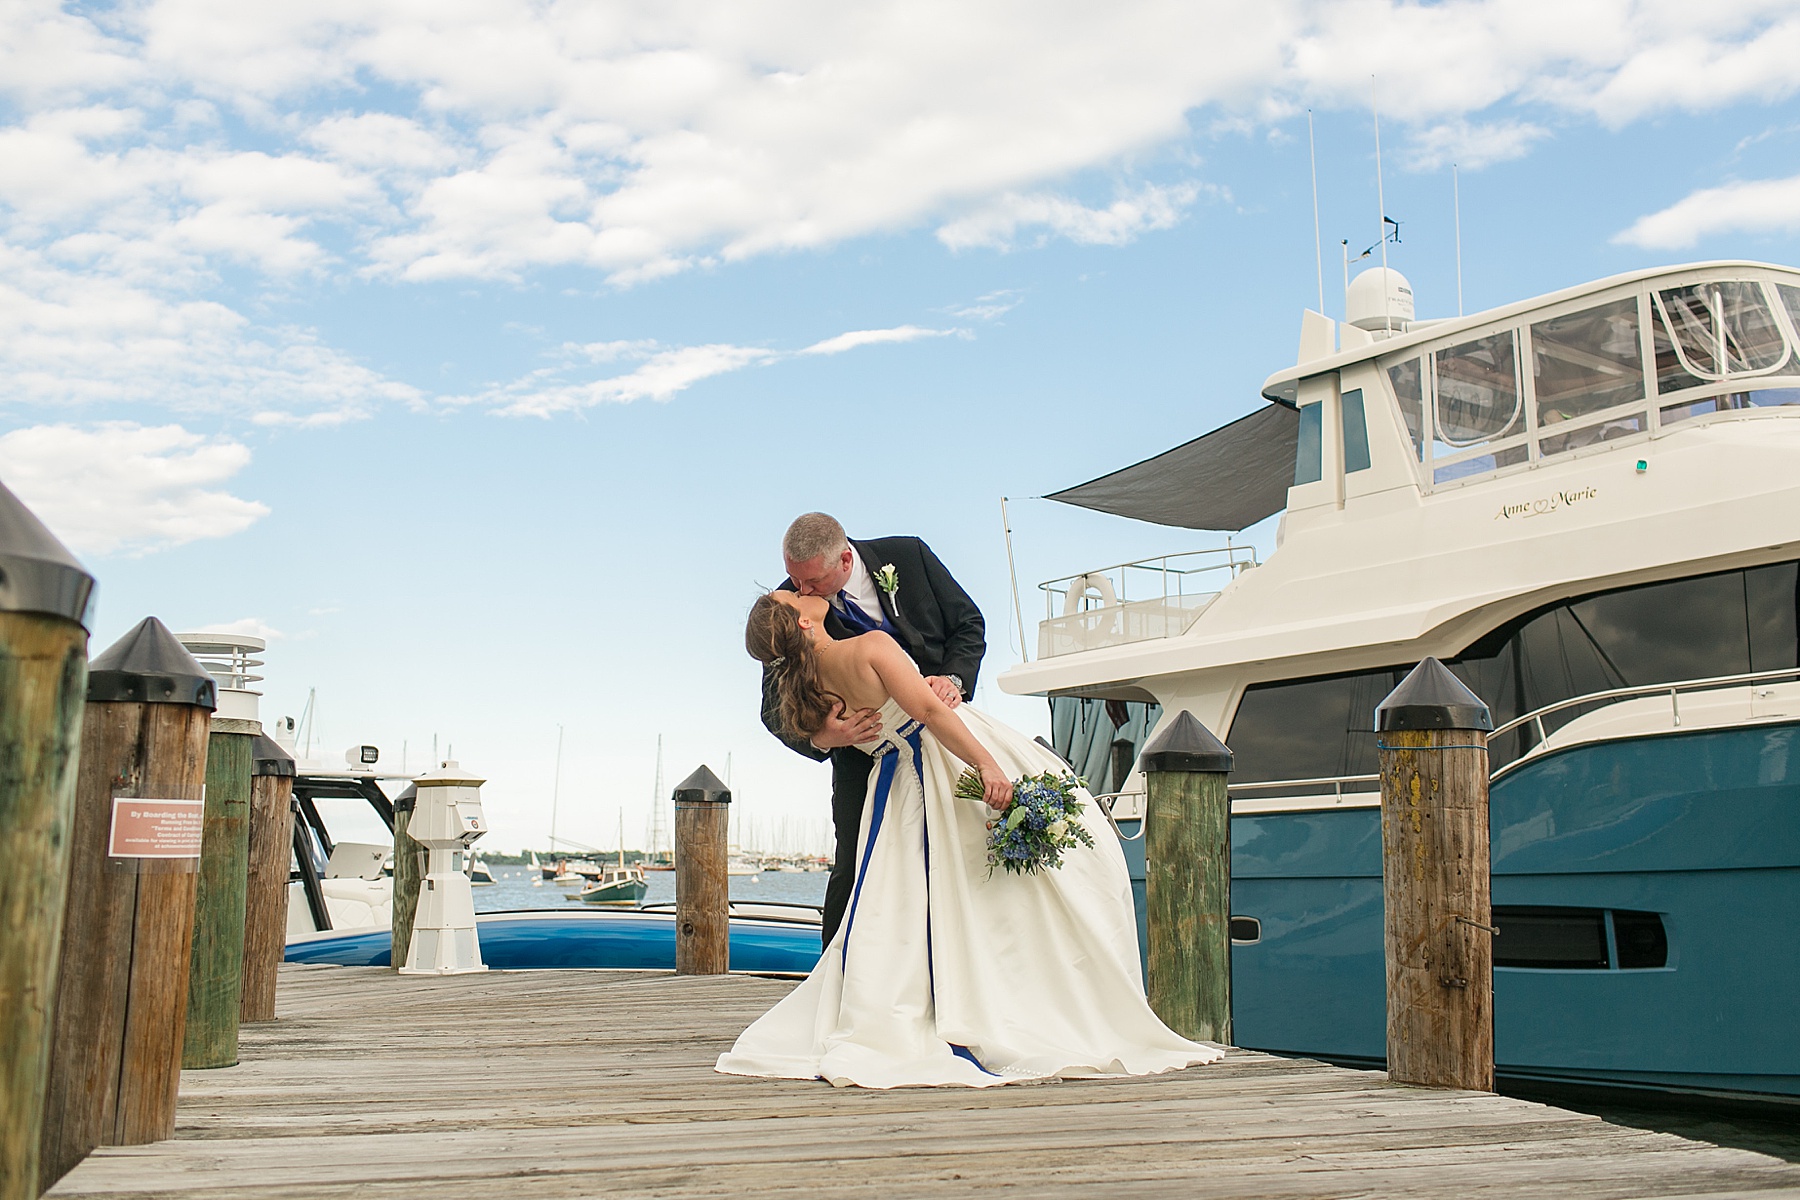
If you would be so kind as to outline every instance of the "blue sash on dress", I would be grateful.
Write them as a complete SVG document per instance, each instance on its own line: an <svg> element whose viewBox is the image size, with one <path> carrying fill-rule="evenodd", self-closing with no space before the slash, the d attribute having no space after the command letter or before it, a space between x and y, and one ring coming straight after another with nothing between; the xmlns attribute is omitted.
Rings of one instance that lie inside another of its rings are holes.
<svg viewBox="0 0 1800 1200"><path fill-rule="evenodd" d="M883 820L900 757L895 743L885 739L880 749L877 779L869 834L864 847L842 936L841 965L847 969L847 954L861 890ZM922 740L922 723L910 719L895 730L911 750L915 777L919 781L922 807L924 799ZM935 997L930 909L929 819L923 822L923 860L925 872L926 910L926 941L928 986ZM954 1055L967 1061L986 1074L993 1075L966 1046L946 1042Z"/></svg>

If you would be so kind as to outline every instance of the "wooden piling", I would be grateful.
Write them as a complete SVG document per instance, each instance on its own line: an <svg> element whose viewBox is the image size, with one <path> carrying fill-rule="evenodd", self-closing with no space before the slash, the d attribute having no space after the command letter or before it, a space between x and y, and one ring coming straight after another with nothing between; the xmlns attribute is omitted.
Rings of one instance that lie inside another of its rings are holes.
<svg viewBox="0 0 1800 1200"><path fill-rule="evenodd" d="M728 829L730 790L703 764L675 789L676 971L678 975L724 974L729 968Z"/></svg>
<svg viewBox="0 0 1800 1200"><path fill-rule="evenodd" d="M1147 744L1141 758L1146 780L1146 904L1148 931L1148 1000L1154 1012L1174 1031L1191 1039L1230 1044L1231 1035L1230 944L1230 814L1226 783L1232 761L1231 751L1186 710L1173 715Z"/></svg>
<svg viewBox="0 0 1800 1200"><path fill-rule="evenodd" d="M90 664L71 845L70 880L47 1092L39 1184L46 1189L99 1145L133 1145L173 1136L199 851L199 825L210 713L216 705L216 682L158 620L148 617Z"/></svg>
<svg viewBox="0 0 1800 1200"><path fill-rule="evenodd" d="M285 952L289 890L289 864L293 846L293 785L296 761L266 733L253 738L246 885L240 1022L274 1021L277 972Z"/></svg>
<svg viewBox="0 0 1800 1200"><path fill-rule="evenodd" d="M0 484L0 1200L36 1200L52 1018L68 880L67 869L86 679L87 617L94 580L21 502Z"/></svg>
<svg viewBox="0 0 1800 1200"><path fill-rule="evenodd" d="M425 872L426 850L407 833L417 802L417 787L410 783L394 801L394 866L391 911L391 968L397 972L405 965L411 942L421 883Z"/></svg>
<svg viewBox="0 0 1800 1200"><path fill-rule="evenodd" d="M254 738L262 731L257 720L213 717L207 753L204 843L198 880L183 1060L183 1069L217 1068L237 1064L241 1006L251 777Z"/></svg>
<svg viewBox="0 0 1800 1200"><path fill-rule="evenodd" d="M1492 930L1486 733L1493 728L1489 709L1435 658L1427 658L1378 707L1376 717L1380 761L1387 1000L1387 1048L1389 1077L1397 1082L1482 1091L1493 1091Z"/></svg>

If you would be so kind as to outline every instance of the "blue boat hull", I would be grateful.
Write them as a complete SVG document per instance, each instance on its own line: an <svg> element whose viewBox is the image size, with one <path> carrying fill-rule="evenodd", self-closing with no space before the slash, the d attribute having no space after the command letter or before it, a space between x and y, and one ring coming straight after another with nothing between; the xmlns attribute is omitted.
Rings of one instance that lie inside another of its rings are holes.
<svg viewBox="0 0 1800 1200"><path fill-rule="evenodd" d="M1573 747L1516 769L1495 782L1490 793L1494 903L1659 913L1669 946L1665 965L1644 969L1589 969L1495 968L1495 1060L1502 1076L1571 1082L1800 1095L1800 1025L1791 1018L1792 996L1800 991L1800 952L1795 929L1800 903L1800 726L1780 725L1652 737ZM1386 1057L1380 817L1374 808L1334 811L1243 815L1232 818L1233 914L1261 920L1261 941L1232 949L1233 1018L1236 1041L1247 1047L1379 1064ZM1143 843L1127 843L1140 878Z"/></svg>
<svg viewBox="0 0 1800 1200"><path fill-rule="evenodd" d="M557 969L600 968L673 970L675 965L675 929L673 912L585 910L547 910L482 914L477 918L482 960L493 969ZM733 919L730 929L730 967L740 971L805 974L813 968L821 951L818 926L799 923ZM391 965L391 938L388 929L349 932L287 946L287 962L369 966Z"/></svg>

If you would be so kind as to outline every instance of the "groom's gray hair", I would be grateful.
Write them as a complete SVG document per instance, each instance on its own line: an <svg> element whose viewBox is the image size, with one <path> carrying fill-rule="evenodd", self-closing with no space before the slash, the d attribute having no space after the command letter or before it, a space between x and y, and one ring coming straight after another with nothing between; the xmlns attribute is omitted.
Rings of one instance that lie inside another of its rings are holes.
<svg viewBox="0 0 1800 1200"><path fill-rule="evenodd" d="M785 561L798 564L808 563L823 556L836 556L849 546L844 529L836 519L823 512L805 513L792 522L783 538L782 549Z"/></svg>

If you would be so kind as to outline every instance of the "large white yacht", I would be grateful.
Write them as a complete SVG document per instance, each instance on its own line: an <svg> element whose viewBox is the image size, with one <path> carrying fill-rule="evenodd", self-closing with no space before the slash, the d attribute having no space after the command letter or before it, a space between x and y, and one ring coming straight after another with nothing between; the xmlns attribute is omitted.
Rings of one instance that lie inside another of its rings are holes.
<svg viewBox="0 0 1800 1200"><path fill-rule="evenodd" d="M1374 706L1425 655L1441 658L1492 708L1496 1059L1504 1077L1800 1094L1800 1033L1785 1011L1800 975L1790 921L1800 897L1800 270L1746 262L1713 262L1619 275L1463 318L1417 321L1406 280L1380 267L1349 286L1344 325L1306 313L1297 364L1267 378L1259 411L1154 458L1053 495L1054 499L1170 526L1236 532L1286 509L1266 563L1241 544L1081 573L1047 583L1037 658L1002 675L1006 692L1050 696L1056 745L1097 787L1119 791L1118 816L1142 815L1134 755L1161 716L1188 709L1233 748L1234 1031L1244 1045L1372 1064L1384 1056L1381 884Z"/></svg>

